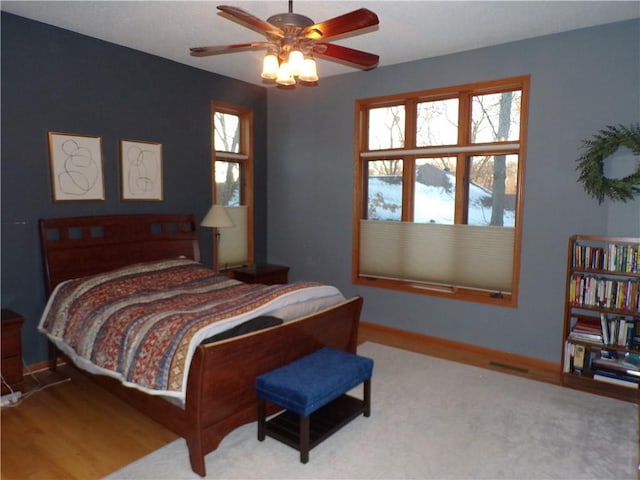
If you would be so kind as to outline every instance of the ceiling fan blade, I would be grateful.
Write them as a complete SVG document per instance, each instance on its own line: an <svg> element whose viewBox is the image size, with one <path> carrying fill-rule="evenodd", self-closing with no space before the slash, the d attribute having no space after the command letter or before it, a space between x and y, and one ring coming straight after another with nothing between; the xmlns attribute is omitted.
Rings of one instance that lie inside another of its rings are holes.
<svg viewBox="0 0 640 480"><path fill-rule="evenodd" d="M314 54L320 57L339 62L362 68L367 70L375 68L378 64L380 56L366 52L328 43L316 43L313 50Z"/></svg>
<svg viewBox="0 0 640 480"><path fill-rule="evenodd" d="M375 26L379 24L379 19L375 13L365 8L362 8L346 14L306 27L302 32L302 36L314 40L321 40L325 41L330 38L340 35L369 27Z"/></svg>
<svg viewBox="0 0 640 480"><path fill-rule="evenodd" d="M284 38L284 33L280 28L253 15L237 7L222 5L216 7L233 20L238 21L249 28L265 35L270 35L279 38Z"/></svg>
<svg viewBox="0 0 640 480"><path fill-rule="evenodd" d="M229 53L254 50L265 48L271 45L269 42L254 42L252 43L235 44L223 46L214 46L196 47L190 48L191 55L197 57L202 57L215 55Z"/></svg>

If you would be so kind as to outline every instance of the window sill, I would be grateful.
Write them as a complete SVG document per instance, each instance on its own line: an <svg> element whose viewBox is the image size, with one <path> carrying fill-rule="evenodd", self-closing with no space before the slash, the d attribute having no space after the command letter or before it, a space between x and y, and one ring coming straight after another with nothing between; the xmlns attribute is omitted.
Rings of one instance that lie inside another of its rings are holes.
<svg viewBox="0 0 640 480"><path fill-rule="evenodd" d="M448 286L410 281L395 280L389 279L366 276L359 276L353 279L354 284L363 286L380 288L424 295L436 296L458 300L489 304L499 306L517 308L517 295L507 292L494 292L454 286Z"/></svg>

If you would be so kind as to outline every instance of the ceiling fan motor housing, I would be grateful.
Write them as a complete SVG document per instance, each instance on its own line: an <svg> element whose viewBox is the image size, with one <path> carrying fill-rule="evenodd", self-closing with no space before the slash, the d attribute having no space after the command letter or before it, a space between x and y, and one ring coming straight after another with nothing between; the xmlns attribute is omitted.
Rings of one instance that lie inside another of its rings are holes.
<svg viewBox="0 0 640 480"><path fill-rule="evenodd" d="M314 21L310 18L306 16L290 12L284 13L276 14L268 18L267 22L281 29L285 34L284 38L274 37L269 39L279 46L279 55L281 59L285 59L294 47L301 48L305 54L310 52L310 47L306 45L302 45L300 34L306 27L314 25Z"/></svg>
<svg viewBox="0 0 640 480"><path fill-rule="evenodd" d="M267 22L280 28L286 32L289 29L295 29L296 32L314 24L313 20L306 16L294 13L282 13L271 16L267 20Z"/></svg>

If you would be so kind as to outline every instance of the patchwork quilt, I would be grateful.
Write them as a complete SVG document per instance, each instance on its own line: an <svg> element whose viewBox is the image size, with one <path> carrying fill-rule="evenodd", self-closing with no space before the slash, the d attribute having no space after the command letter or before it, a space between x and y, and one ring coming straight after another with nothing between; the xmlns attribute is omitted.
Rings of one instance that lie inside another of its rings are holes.
<svg viewBox="0 0 640 480"><path fill-rule="evenodd" d="M119 378L125 384L150 393L184 398L190 360L197 345L206 337L254 317L271 313L284 306L301 302L321 286L310 281L279 285L246 284L217 273L190 259L173 259L164 261L133 265L110 272L81 279L69 280L59 285L50 298L38 328L80 367L95 373L101 373ZM327 295L321 288L319 295ZM295 295L303 295L302 300Z"/></svg>

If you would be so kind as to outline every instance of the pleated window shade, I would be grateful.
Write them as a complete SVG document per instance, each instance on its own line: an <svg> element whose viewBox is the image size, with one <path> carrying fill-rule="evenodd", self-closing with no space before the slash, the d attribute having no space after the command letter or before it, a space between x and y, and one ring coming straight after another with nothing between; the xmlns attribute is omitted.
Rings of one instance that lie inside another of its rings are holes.
<svg viewBox="0 0 640 480"><path fill-rule="evenodd" d="M359 275L373 277L433 284L449 287L460 287L508 293L512 293L513 259L515 228L483 226L427 224L399 222L360 220L360 254Z"/></svg>
<svg viewBox="0 0 640 480"><path fill-rule="evenodd" d="M236 207L226 207L226 210L233 222L234 226L218 229L220 236L218 258L219 269L223 269L243 265L248 263L247 213L247 206L238 206Z"/></svg>

